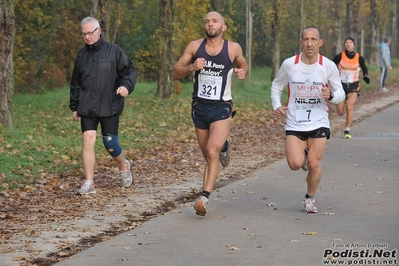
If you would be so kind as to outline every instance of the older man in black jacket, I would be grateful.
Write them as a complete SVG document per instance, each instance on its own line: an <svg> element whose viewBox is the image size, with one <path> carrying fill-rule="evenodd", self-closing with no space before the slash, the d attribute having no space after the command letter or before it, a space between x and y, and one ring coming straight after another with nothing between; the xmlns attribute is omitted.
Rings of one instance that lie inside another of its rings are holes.
<svg viewBox="0 0 399 266"><path fill-rule="evenodd" d="M87 194L96 193L94 182L95 156L95 146L98 124L101 124L101 129L105 148L118 164L123 187L127 188L131 186L133 179L130 167L130 163L125 157L123 150L118 141L118 135L119 119L124 107L124 97L128 96L134 89L136 81L137 71L132 62L119 46L105 41L101 35L101 28L97 19L90 17L85 17L81 23L82 37L85 43L85 47L80 50L77 55L70 86L70 104L69 106L72 111L72 115L75 120L80 120L82 132L82 156L85 175L85 182L80 189L76 190L76 194Z"/></svg>

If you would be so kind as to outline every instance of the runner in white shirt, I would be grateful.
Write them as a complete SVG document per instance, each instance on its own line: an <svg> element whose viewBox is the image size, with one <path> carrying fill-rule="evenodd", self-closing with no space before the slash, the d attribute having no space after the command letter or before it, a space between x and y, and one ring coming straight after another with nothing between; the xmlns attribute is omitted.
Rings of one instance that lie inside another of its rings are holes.
<svg viewBox="0 0 399 266"><path fill-rule="evenodd" d="M320 31L314 27L307 27L302 32L300 43L302 47L302 53L284 60L272 84L271 91L271 98L277 120L286 116L286 133L285 154L290 169L297 170L301 168L308 172L307 177L307 191L303 203L305 213L317 213L314 196L321 179L321 159L325 149L326 141L330 136L330 125L328 115L328 101L334 104L342 102L345 98L345 94L336 65L330 60L318 53L325 40L320 38ZM288 87L288 102L284 107L281 102L281 97L283 90Z"/></svg>

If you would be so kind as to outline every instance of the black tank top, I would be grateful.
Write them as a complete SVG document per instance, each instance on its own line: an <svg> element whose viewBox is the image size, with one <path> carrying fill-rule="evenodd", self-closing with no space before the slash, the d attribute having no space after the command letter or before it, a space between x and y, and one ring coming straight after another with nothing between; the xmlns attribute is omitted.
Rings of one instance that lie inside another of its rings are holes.
<svg viewBox="0 0 399 266"><path fill-rule="evenodd" d="M207 53L205 47L207 40L205 37L195 54L194 61L198 58L204 58L206 61L204 69L195 72L194 90L192 96L193 100L204 103L211 103L217 101L228 101L232 100L231 93L231 82L233 70L233 62L231 62L228 51L228 41L224 39L223 47L220 53L216 56L212 56Z"/></svg>

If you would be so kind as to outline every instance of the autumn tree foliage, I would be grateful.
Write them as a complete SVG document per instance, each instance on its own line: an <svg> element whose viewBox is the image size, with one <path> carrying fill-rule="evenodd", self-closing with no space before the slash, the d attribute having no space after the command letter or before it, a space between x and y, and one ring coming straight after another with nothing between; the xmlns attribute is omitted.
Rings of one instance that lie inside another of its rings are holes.
<svg viewBox="0 0 399 266"><path fill-rule="evenodd" d="M74 57L83 44L83 40L79 37L81 20L88 15L97 14L104 22L109 40L120 45L134 61L139 71L139 81L159 81L159 30L163 27L160 22L161 7L158 0L120 0L114 1L98 0L84 1L24 0L15 5L15 30L14 50L15 92L40 92L68 84L72 70ZM298 41L301 28L311 25L319 27L325 40L325 44L322 48L322 53L331 58L342 49L342 40L348 35L355 35L358 49L368 61L375 62L377 47L385 36L391 36L394 41L398 39L398 4L393 0L371 0L367 1L357 0L303 0L299 1L289 0L267 1L251 0L251 12L253 16L251 51L252 63L254 67L274 66L279 64L285 58L298 51ZM171 46L167 50L175 59L179 57L189 41L203 37L203 15L212 10L216 10L224 15L228 28L224 38L240 43L244 50L246 49L246 1L238 0L182 0L175 2L173 13L173 31L170 35ZM397 58L399 46L394 44L391 48L393 57ZM97 11L102 13L94 13L93 2L98 5ZM275 49L277 39L279 51Z"/></svg>

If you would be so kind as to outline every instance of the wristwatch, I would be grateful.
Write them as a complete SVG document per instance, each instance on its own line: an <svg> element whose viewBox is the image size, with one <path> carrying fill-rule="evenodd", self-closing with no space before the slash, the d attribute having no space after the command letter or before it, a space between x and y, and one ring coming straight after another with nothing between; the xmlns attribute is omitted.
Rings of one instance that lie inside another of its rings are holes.
<svg viewBox="0 0 399 266"><path fill-rule="evenodd" d="M330 91L330 98L328 99L329 101L333 99L334 97L334 92Z"/></svg>

